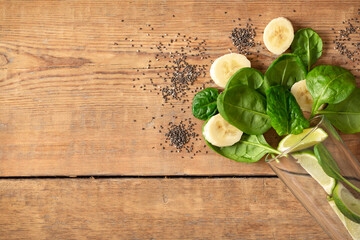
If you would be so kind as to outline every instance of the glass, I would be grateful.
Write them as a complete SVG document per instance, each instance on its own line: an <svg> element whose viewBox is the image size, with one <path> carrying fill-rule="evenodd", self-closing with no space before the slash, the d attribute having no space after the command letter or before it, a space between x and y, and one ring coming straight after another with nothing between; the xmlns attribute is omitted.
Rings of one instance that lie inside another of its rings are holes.
<svg viewBox="0 0 360 240"><path fill-rule="evenodd" d="M276 156L268 155L266 160L272 169L291 191L295 196L315 219L328 235L333 239L339 240L352 239L346 228L328 202L327 194L319 183L307 173L292 155L291 150L297 146L300 142L305 141L307 137L312 133L310 132L300 141L282 153ZM343 176L358 188L360 187L360 163L350 151L328 120L323 116L319 116L311 120L311 126L314 127L313 132L318 128L323 129L329 136L322 142L331 154L338 165ZM345 183L342 184L350 190ZM358 198L360 196L354 195ZM311 150L313 147L309 147Z"/></svg>

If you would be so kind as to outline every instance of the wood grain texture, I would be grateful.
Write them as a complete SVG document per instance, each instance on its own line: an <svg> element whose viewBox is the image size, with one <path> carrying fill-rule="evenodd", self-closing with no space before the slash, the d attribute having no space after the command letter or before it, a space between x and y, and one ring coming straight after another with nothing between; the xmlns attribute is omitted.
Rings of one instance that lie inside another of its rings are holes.
<svg viewBox="0 0 360 240"><path fill-rule="evenodd" d="M329 239L325 233L278 179L259 178L185 179L72 179L0 180L0 239L160 239L306 239Z"/></svg>
<svg viewBox="0 0 360 240"><path fill-rule="evenodd" d="M161 105L163 99L154 92L144 91L140 85L149 84L150 78L164 85L158 74L165 72L164 61L154 61L157 52L156 43L169 41L179 33L206 41L208 59L188 59L192 64L206 64L234 48L228 38L230 31L240 23L244 25L249 17L257 30L256 42L261 41L263 29L272 18L280 16L288 17L294 24L295 30L304 27L313 27L324 40L324 52L318 64L337 64L352 70L358 68L334 50L332 40L335 35L331 29L338 30L344 28L343 20L357 16L358 1L329 1L305 1L225 1L75 1L0 1L0 176L105 175L273 175L271 171L263 162L254 164L240 164L221 157L203 147L204 142L196 142L195 150L203 150L192 159L192 154L172 153L173 148L160 146L165 140L164 132L158 134L158 127L169 122L191 117L191 111L184 113L179 109L189 107L191 103L174 102L174 109L169 104ZM254 54L249 57L253 66L264 72L275 57L260 45L251 50ZM345 136L345 141L356 156L360 158L360 134ZM208 75L200 78L190 89L194 90L210 79ZM192 120L197 123L196 132L200 133L202 121ZM180 43L171 47L168 51L180 50ZM148 60L153 60L148 70ZM188 100L195 94L190 92ZM358 77L360 73L352 71Z"/></svg>

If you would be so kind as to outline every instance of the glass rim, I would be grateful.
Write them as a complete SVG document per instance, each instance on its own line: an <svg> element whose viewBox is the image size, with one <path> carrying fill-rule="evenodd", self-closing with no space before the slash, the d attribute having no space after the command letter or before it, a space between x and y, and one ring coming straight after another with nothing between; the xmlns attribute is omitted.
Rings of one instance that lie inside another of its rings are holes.
<svg viewBox="0 0 360 240"><path fill-rule="evenodd" d="M293 145L290 147L286 149L279 154L274 157L268 159L269 156L273 156L275 154L273 153L268 153L265 158L265 162L279 161L280 158L284 156L285 156L295 148L302 142L311 134L318 129L323 122L324 120L324 116L322 115L318 115L314 117L309 121L312 122L316 120L319 120L319 122L314 126L312 130L308 133L301 139Z"/></svg>

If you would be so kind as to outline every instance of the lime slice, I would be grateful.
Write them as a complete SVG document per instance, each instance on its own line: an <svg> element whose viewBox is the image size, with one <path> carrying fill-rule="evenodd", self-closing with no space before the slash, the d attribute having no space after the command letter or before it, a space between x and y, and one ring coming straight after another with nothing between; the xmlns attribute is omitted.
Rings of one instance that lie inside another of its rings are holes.
<svg viewBox="0 0 360 240"><path fill-rule="evenodd" d="M338 216L344 225L346 226L345 223L345 217L340 211L336 205L334 201L335 200L332 200L328 201L328 202Z"/></svg>
<svg viewBox="0 0 360 240"><path fill-rule="evenodd" d="M328 202L340 219L345 226L352 238L356 240L360 240L360 224L354 222L344 216L338 208L333 200L332 200Z"/></svg>
<svg viewBox="0 0 360 240"><path fill-rule="evenodd" d="M336 184L336 182L334 178L328 176L324 171L318 162L317 158L311 150L304 150L306 151L299 152L292 154L292 155L303 168L320 184L329 195L333 192L332 191Z"/></svg>
<svg viewBox="0 0 360 240"><path fill-rule="evenodd" d="M338 183L334 189L333 192L333 198L336 205L345 217L357 223L360 223L360 200L355 198L348 189L347 189L340 183Z"/></svg>
<svg viewBox="0 0 360 240"><path fill-rule="evenodd" d="M311 132L314 128L308 128L303 130L303 132L297 135L290 134L288 135L280 141L278 148L278 150L282 152L286 150L294 145L300 141L301 141L294 149L290 151L293 152L305 149L325 140L327 136L328 136L326 132L320 128L317 128L315 131ZM301 140L308 134L310 134L302 141Z"/></svg>
<svg viewBox="0 0 360 240"><path fill-rule="evenodd" d="M360 224L354 222L347 218L345 218L345 225L353 239L360 240Z"/></svg>

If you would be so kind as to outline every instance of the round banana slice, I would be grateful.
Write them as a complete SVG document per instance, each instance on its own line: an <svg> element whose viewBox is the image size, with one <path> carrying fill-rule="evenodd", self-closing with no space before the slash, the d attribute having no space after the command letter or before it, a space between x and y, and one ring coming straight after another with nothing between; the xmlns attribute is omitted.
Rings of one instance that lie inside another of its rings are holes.
<svg viewBox="0 0 360 240"><path fill-rule="evenodd" d="M306 84L306 80L302 80L297 82L291 87L291 92L294 96L302 111L309 112L313 111L312 110L313 103L313 99L310 93L307 88ZM319 110L323 109L325 106L324 104L320 106Z"/></svg>
<svg viewBox="0 0 360 240"><path fill-rule="evenodd" d="M274 19L269 22L264 31L263 38L265 45L269 51L277 55L279 55L286 51L290 46L294 38L294 30L292 25L290 21L287 19L283 17L279 17Z"/></svg>
<svg viewBox="0 0 360 240"><path fill-rule="evenodd" d="M297 82L291 87L291 92L294 96L302 111L311 112L312 110L313 103L313 99L311 95L306 86L306 80L302 80Z"/></svg>
<svg viewBox="0 0 360 240"><path fill-rule="evenodd" d="M210 76L219 87L225 88L226 85L231 76L240 69L246 67L251 67L251 64L249 60L243 55L241 54L231 53L222 56L216 59L213 63L210 70Z"/></svg>
<svg viewBox="0 0 360 240"><path fill-rule="evenodd" d="M231 146L232 145L239 141L240 141L243 132L230 124L219 114L217 114L209 119L203 129L203 135L207 141L216 146L221 147Z"/></svg>

